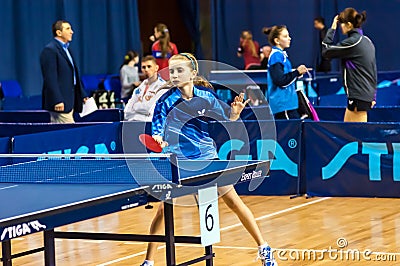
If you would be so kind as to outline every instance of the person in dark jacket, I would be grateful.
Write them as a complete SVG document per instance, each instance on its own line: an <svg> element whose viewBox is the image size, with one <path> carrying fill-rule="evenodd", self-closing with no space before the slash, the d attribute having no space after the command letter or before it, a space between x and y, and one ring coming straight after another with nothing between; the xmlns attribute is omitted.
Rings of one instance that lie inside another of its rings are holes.
<svg viewBox="0 0 400 266"><path fill-rule="evenodd" d="M331 60L328 58L324 57L321 55L322 51L322 41L323 41L325 37L327 32L327 28L325 25L325 21L323 17L317 17L315 18L314 19L314 28L318 30L319 32L319 44L318 48L319 48L317 55L316 62L316 72L326 72L324 73L331 71Z"/></svg>
<svg viewBox="0 0 400 266"><path fill-rule="evenodd" d="M367 122L367 112L375 105L377 82L377 71L374 45L370 39L364 35L361 27L366 19L366 12L359 13L353 8L347 8L334 18L331 28L328 31L323 43L323 56L330 58L340 58L341 62L344 87L348 97L346 110L344 120L346 122ZM343 34L347 34L347 38L333 46L333 39L339 22Z"/></svg>
<svg viewBox="0 0 400 266"><path fill-rule="evenodd" d="M71 52L68 47L72 39L73 31L71 25L67 21L59 20L52 25L52 30L54 38L42 51L40 57L40 62L43 79L42 100L42 109L50 111L51 122L56 123L74 123L73 112L82 112L83 103L87 98L81 82L77 65Z"/></svg>

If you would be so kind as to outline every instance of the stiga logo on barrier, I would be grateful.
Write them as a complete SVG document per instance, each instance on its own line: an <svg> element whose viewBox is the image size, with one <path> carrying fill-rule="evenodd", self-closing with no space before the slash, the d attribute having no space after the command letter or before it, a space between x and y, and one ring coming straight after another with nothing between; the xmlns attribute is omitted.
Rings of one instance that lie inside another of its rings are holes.
<svg viewBox="0 0 400 266"><path fill-rule="evenodd" d="M3 240L7 237L9 239L13 238L18 237L32 233L41 231L41 229L46 229L46 225L41 224L38 220L37 220L29 222L20 224L13 226L8 227L3 230L0 240L2 241Z"/></svg>
<svg viewBox="0 0 400 266"><path fill-rule="evenodd" d="M165 183L163 184L155 184L152 188L153 191L156 191L169 190L173 188L171 184Z"/></svg>
<svg viewBox="0 0 400 266"><path fill-rule="evenodd" d="M45 154L87 154L94 151L94 154L109 154L109 149L113 151L116 150L116 142L112 140L108 146L104 143L94 144L93 147L89 147L85 145L79 146L75 152L70 148L62 150L58 150L45 152Z"/></svg>
<svg viewBox="0 0 400 266"><path fill-rule="evenodd" d="M368 155L369 157L368 163L369 173L369 181L382 181L381 172L381 155L385 155L388 154L388 145L392 145L393 151L393 181L400 181L400 143L381 143L363 142L359 144L358 142L350 142L342 147L329 163L326 166L322 167L322 179L325 180L332 178L343 168L344 164L348 161L351 156L358 154L359 146L361 144L361 154Z"/></svg>
<svg viewBox="0 0 400 266"><path fill-rule="evenodd" d="M270 153L274 155L271 165L271 170L282 170L291 176L298 177L298 165L289 158L279 143L272 139L262 139L257 141L257 160L266 160L270 159ZM240 151L246 143L241 140L237 139L233 139L226 142L221 146L219 150L218 155L220 159L224 160L228 159L228 155L233 151ZM252 160L251 155L236 155L234 159L237 160ZM297 144L295 145L291 139L288 144L288 148L296 148Z"/></svg>

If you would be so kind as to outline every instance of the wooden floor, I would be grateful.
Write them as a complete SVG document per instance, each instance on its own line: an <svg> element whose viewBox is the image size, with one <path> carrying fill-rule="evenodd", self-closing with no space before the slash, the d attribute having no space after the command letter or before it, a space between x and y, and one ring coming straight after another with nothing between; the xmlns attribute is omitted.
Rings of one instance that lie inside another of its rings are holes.
<svg viewBox="0 0 400 266"><path fill-rule="evenodd" d="M280 266L285 265L400 265L400 245L400 214L396 206L400 205L400 199L358 198L314 198L306 199L302 197L291 199L287 196L274 197L256 196L244 196L243 199L254 213L266 239L275 250L275 255ZM102 241L68 240L56 240L57 266L84 265L139 265L143 260L146 243L134 243ZM217 266L233 266L262 265L255 261L256 255L255 243L243 228L234 214L233 215L220 200L220 214L221 242L214 246L216 256L214 261ZM146 233L156 208L150 210L141 207L66 226L59 229L76 231L135 233ZM177 234L199 235L198 211L196 207L179 207L175 208L175 222ZM20 252L28 248L39 247L42 243L41 233L23 238L13 240L13 252ZM182 262L202 254L202 247L193 245L179 245L177 249L177 261ZM43 265L43 254L39 253L14 260L13 265L35 266ZM164 249L161 245L156 258L156 265L165 265ZM328 249L337 249L341 252L322 253ZM338 248L338 240L340 245L346 245L343 249ZM205 263L199 263L195 265L205 265Z"/></svg>

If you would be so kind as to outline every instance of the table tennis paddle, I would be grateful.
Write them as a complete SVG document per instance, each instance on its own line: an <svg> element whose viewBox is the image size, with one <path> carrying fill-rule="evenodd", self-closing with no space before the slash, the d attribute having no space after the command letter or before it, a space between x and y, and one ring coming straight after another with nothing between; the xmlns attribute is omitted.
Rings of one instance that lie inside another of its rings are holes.
<svg viewBox="0 0 400 266"><path fill-rule="evenodd" d="M153 137L147 134L140 134L139 137L140 142L148 149L154 152L159 153L162 151L162 148L160 144L156 141L155 141Z"/></svg>

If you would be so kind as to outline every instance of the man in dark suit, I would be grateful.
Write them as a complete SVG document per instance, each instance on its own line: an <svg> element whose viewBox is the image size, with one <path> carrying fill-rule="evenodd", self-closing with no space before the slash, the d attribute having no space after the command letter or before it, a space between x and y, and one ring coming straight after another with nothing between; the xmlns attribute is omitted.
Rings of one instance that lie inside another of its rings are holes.
<svg viewBox="0 0 400 266"><path fill-rule="evenodd" d="M42 108L49 111L51 116L51 122L58 123L74 123L73 112L82 112L83 103L87 98L80 79L78 68L72 55L68 48L69 44L72 40L73 31L71 25L67 21L59 20L52 25L52 32L55 39L45 46L41 53L40 58L41 69L43 78L42 101Z"/></svg>

